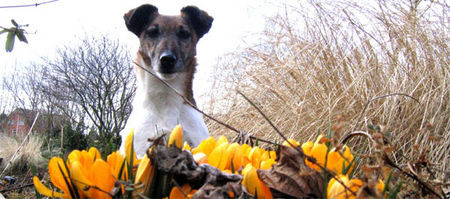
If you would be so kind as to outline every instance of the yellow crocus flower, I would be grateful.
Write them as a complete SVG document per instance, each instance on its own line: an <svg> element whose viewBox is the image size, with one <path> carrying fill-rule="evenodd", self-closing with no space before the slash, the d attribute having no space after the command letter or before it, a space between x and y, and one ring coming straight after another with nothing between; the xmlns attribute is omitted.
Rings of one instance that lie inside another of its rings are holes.
<svg viewBox="0 0 450 199"><path fill-rule="evenodd" d="M265 159L267 160L263 160L261 163L260 169L262 169L267 170L271 168L274 163L275 165L276 161L273 159Z"/></svg>
<svg viewBox="0 0 450 199"><path fill-rule="evenodd" d="M49 162L48 167L50 179L53 185L63 191L63 192L65 196L69 196L75 194L74 191L75 191L70 181L68 172L66 168L66 166L63 159L58 157L53 157Z"/></svg>
<svg viewBox="0 0 450 199"><path fill-rule="evenodd" d="M344 187L341 183L337 182L337 180L333 178L332 178L329 183L327 189L327 198L330 199L353 199L357 197ZM337 177L342 183L344 183L352 192L356 193L358 189L362 186L362 181L358 179L351 179L350 181L346 175L341 175Z"/></svg>
<svg viewBox="0 0 450 199"><path fill-rule="evenodd" d="M334 178L329 181L329 183L327 189L327 198L330 199L355 199L356 195L353 194L340 183L335 179ZM360 188L362 187L363 183L360 179L352 179L350 180L347 175L339 175L337 178L348 188L354 193L357 193ZM384 188L384 184L383 181L379 180L376 186L376 190L380 196Z"/></svg>
<svg viewBox="0 0 450 199"><path fill-rule="evenodd" d="M260 167L261 159L261 149L258 147L253 147L248 154L248 157L252 164L255 168L259 168Z"/></svg>
<svg viewBox="0 0 450 199"><path fill-rule="evenodd" d="M289 138L288 141L295 146L299 146L301 144L295 140L291 138ZM291 147L291 145L286 141L285 141L281 144L285 146Z"/></svg>
<svg viewBox="0 0 450 199"><path fill-rule="evenodd" d="M44 195L51 197L61 197L61 193L63 198L76 198L80 197L95 198L111 198L109 192L113 189L116 178L114 175L114 170L108 163L101 159L100 154L97 149L92 148L88 151L84 151L74 150L69 156L66 165L63 159L58 157L54 157L50 160L48 165L50 178L55 187L59 188L63 193L54 192L42 185L37 177L33 179L37 191ZM75 186L72 185L73 182Z"/></svg>
<svg viewBox="0 0 450 199"><path fill-rule="evenodd" d="M311 141L304 143L301 147L305 155L312 157L316 160L316 163L322 166L324 166L328 150L327 145L326 147L325 143L320 143L320 141L323 137L323 135L319 135L315 142L313 144ZM317 171L321 171L320 167L306 159L305 160L305 164L311 168L315 169Z"/></svg>
<svg viewBox="0 0 450 199"><path fill-rule="evenodd" d="M273 151L269 151L269 154L270 158L276 160L277 156L276 157L276 152L272 150Z"/></svg>
<svg viewBox="0 0 450 199"><path fill-rule="evenodd" d="M210 136L210 137L202 141L197 147L192 150L192 153L195 154L201 152L205 154L205 155L209 157L209 155L216 146L216 139L215 141L214 137Z"/></svg>
<svg viewBox="0 0 450 199"><path fill-rule="evenodd" d="M226 142L222 142L222 143L213 149L213 150L208 157L208 164L217 168L221 170L224 170L227 164L226 160L227 162L228 157L226 157L227 155L226 150L229 144Z"/></svg>
<svg viewBox="0 0 450 199"><path fill-rule="evenodd" d="M218 140L217 138L216 146L220 146L219 145L226 142L227 143L228 143L228 139L223 135L219 136Z"/></svg>
<svg viewBox="0 0 450 199"><path fill-rule="evenodd" d="M227 148L227 152L229 155L227 160L227 164L228 164L226 168L228 169L232 169L231 164L233 167L235 172L236 171L242 166L243 166L243 157L241 147L238 143L233 143Z"/></svg>
<svg viewBox="0 0 450 199"><path fill-rule="evenodd" d="M269 188L259 179L257 173L257 169L254 167L249 163L245 167L242 171L243 179L242 183L249 193L255 196L259 199L273 198Z"/></svg>
<svg viewBox="0 0 450 199"><path fill-rule="evenodd" d="M169 136L168 145L169 147L174 144L177 148L181 149L183 144L183 133L181 125L177 125L172 131L170 135Z"/></svg>
<svg viewBox="0 0 450 199"><path fill-rule="evenodd" d="M107 162L110 166L112 172L115 178L118 179L126 180L127 175L122 174L119 178L119 173L121 168L124 163L125 158L123 157L119 151L115 152L113 152L109 155L107 157ZM125 169L124 168L122 172L124 172L127 170ZM124 167L126 166L125 164Z"/></svg>
<svg viewBox="0 0 450 199"><path fill-rule="evenodd" d="M348 146L344 146L344 152L340 153L341 152L336 151L336 148L334 148L329 152L327 162L327 168L337 174L342 174L344 170L344 168L348 168L350 164L353 160L353 155L352 155ZM350 173L353 168L353 164L347 172L348 173Z"/></svg>
<svg viewBox="0 0 450 199"><path fill-rule="evenodd" d="M143 194L145 194L146 191L150 190L151 185L152 185L155 169L151 162L150 158L146 155L144 155L144 156L140 163L136 173L135 180L135 184L137 184L141 183L145 185L141 188L136 190L139 192Z"/></svg>

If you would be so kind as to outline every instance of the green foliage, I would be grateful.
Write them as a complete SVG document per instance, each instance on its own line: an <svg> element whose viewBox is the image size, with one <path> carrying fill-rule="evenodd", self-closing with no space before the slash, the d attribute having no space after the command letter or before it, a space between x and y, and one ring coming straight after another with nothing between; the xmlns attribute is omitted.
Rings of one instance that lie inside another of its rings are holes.
<svg viewBox="0 0 450 199"><path fill-rule="evenodd" d="M68 153L76 149L87 149L88 147L87 136L83 133L84 125L81 123L75 126L75 128L70 124L66 124L64 128L64 132L63 149L64 153Z"/></svg>
<svg viewBox="0 0 450 199"><path fill-rule="evenodd" d="M26 25L19 25L13 18L11 21L14 26L15 27L7 28L0 27L3 30L0 30L0 34L7 33L7 37L5 45L5 48L6 52L10 52L12 51L14 47L15 40L16 36L21 42L28 43L28 42L25 36L25 30L21 27L28 26Z"/></svg>
<svg viewBox="0 0 450 199"><path fill-rule="evenodd" d="M117 150L120 146L121 142L121 138L117 136L112 135L108 133L103 133L93 130L92 129L87 137L88 146L90 147L94 147L98 149L102 155L109 154Z"/></svg>
<svg viewBox="0 0 450 199"><path fill-rule="evenodd" d="M79 149L77 150L87 149L88 147L87 135L84 134L84 130L85 128L83 123L79 123L75 126L74 124L66 123L63 128L63 132L59 130L48 133L48 135L42 147L43 156L49 159L54 156L60 153L59 155L66 154L74 150ZM63 134L63 145L61 149L61 134Z"/></svg>
<svg viewBox="0 0 450 199"><path fill-rule="evenodd" d="M393 190L389 191L387 198L389 199L393 199L397 198L397 196L400 190L402 185L403 185L404 181L402 180L400 180L400 181L397 185Z"/></svg>

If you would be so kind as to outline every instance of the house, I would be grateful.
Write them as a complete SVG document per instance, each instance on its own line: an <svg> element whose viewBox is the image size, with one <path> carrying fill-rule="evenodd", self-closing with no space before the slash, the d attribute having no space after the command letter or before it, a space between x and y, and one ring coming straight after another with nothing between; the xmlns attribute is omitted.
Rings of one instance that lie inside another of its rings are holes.
<svg viewBox="0 0 450 199"><path fill-rule="evenodd" d="M29 131L33 123L38 112L26 109L21 108L17 108L8 115L2 117L4 117L0 122L0 132L6 133L9 136L21 136L26 135ZM39 111L40 113L39 117L36 121L36 123L33 128L33 132L37 132L41 133L59 131L65 123L67 119L63 116L58 114L47 114L43 111Z"/></svg>
<svg viewBox="0 0 450 199"><path fill-rule="evenodd" d="M15 109L15 110L10 113L7 117L3 119L1 126L2 131L7 134L11 136L12 135L26 135L26 134L30 129L37 112L26 109L18 108Z"/></svg>

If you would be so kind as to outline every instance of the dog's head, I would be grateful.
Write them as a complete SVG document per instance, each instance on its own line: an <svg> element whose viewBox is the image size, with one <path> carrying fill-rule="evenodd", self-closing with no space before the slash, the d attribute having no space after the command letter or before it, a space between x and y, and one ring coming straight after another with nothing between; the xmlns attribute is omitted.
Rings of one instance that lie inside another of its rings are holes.
<svg viewBox="0 0 450 199"><path fill-rule="evenodd" d="M152 70L156 72L159 77L166 79L171 79L179 72L192 70L195 65L196 45L199 39L208 32L212 24L213 18L203 11L194 6L188 6L181 9L181 14L177 16L172 16L160 15L157 8L152 5L146 4L131 10L124 16L125 22L128 29L140 38L140 45L139 54L147 66L151 66Z"/></svg>

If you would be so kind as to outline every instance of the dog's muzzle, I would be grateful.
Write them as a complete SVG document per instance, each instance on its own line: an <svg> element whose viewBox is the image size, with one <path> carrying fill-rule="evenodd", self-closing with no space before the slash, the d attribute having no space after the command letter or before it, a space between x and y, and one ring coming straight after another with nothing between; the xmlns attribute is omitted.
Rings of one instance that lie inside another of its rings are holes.
<svg viewBox="0 0 450 199"><path fill-rule="evenodd" d="M171 51L169 50L162 52L159 58L160 62L159 72L165 74L169 74L177 72L177 68L176 66L177 62L177 58L175 54Z"/></svg>

